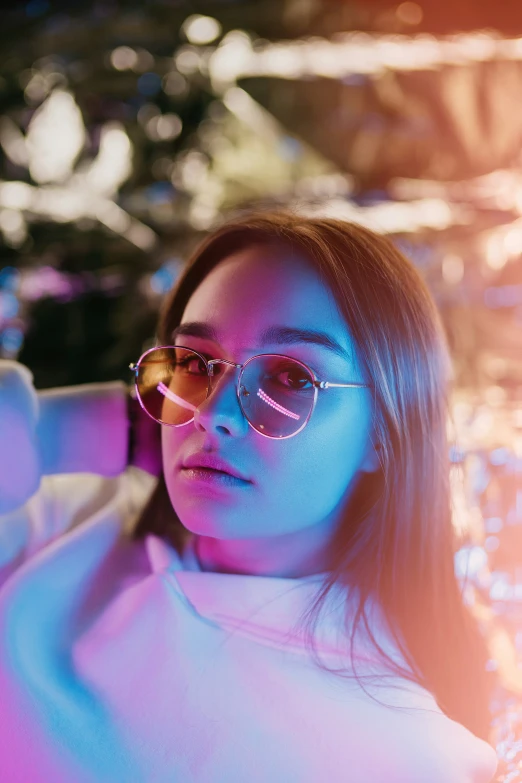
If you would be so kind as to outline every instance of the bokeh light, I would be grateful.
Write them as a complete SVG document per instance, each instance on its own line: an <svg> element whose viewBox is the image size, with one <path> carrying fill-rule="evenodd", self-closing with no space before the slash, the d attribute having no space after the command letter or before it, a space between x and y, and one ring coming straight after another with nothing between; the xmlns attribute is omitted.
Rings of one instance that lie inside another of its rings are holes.
<svg viewBox="0 0 522 783"><path fill-rule="evenodd" d="M183 24L181 28L185 35L188 41L194 44L207 44L212 42L221 35L221 24L214 18L207 16L199 15L195 14L188 17Z"/></svg>

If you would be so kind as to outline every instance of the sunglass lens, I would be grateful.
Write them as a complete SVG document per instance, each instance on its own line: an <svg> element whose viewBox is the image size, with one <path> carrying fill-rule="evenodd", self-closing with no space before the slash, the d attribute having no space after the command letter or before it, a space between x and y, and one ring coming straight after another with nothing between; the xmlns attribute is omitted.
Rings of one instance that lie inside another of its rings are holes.
<svg viewBox="0 0 522 783"><path fill-rule="evenodd" d="M246 417L257 431L270 437L281 438L287 437L299 431L308 419L314 403L315 393L312 376L307 368L299 362L282 356L271 355L255 358L248 362L243 371L240 388L240 403Z"/></svg>
<svg viewBox="0 0 522 783"><path fill-rule="evenodd" d="M196 408L206 399L208 390L208 376L205 364L199 355L187 349L170 347L155 349L145 354L140 362L137 377L137 387L142 402L148 413L160 423L177 426L184 424L192 420Z"/></svg>

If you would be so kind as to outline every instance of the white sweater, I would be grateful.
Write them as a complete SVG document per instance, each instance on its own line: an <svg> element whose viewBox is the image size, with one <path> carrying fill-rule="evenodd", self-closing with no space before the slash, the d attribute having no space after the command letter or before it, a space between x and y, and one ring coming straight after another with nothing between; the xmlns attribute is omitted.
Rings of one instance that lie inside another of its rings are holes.
<svg viewBox="0 0 522 783"><path fill-rule="evenodd" d="M345 680L321 670L310 657L295 624L317 590L322 576L294 579L200 572L190 544L182 559L172 547L151 534L142 542L132 542L129 533L155 479L132 467L114 479L79 473L44 477L39 490L21 510L0 517L0 571L6 579L0 593L0 778L3 783L334 783L489 783L497 767L494 749L442 713L431 693L402 679L385 680L371 688L373 701L354 680ZM317 647L327 667L347 666L342 633L342 601L332 602L317 629ZM385 671L361 636L356 645L358 672ZM377 611L372 612L373 629L379 641L399 660Z"/></svg>

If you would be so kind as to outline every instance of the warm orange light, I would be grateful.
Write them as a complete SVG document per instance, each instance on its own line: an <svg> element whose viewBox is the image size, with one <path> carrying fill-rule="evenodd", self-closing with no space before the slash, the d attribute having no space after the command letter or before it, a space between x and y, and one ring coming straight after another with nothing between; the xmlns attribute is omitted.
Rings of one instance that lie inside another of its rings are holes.
<svg viewBox="0 0 522 783"><path fill-rule="evenodd" d="M423 12L420 6L416 3L407 1L409 2L404 2L399 5L396 10L396 15L400 21L410 25L417 25L423 20Z"/></svg>

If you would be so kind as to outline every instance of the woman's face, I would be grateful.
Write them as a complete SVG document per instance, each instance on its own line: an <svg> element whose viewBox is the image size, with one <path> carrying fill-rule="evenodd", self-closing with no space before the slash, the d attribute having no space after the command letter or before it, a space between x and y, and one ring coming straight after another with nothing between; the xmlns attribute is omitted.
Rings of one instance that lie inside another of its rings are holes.
<svg viewBox="0 0 522 783"><path fill-rule="evenodd" d="M208 398L196 411L193 422L182 427L162 427L162 449L164 473L171 502L183 525L199 537L199 552L214 553L214 567L219 570L286 575L321 570L320 553L330 537L360 472L377 470L379 464L371 440L371 390L367 388L319 389L316 407L305 429L293 437L280 440L266 438L250 427L241 410L235 391L239 369L229 368ZM241 364L257 353L283 353L307 364L319 379L337 383L364 382L348 330L330 291L310 262L283 248L254 247L229 256L210 272L188 300L181 324L204 324L215 332L215 340L189 334L178 335L174 343ZM189 456L203 453L219 456L238 470L248 481L233 483L203 481L182 467ZM312 342L263 343L261 333L272 326L325 333L342 348L346 356Z"/></svg>

